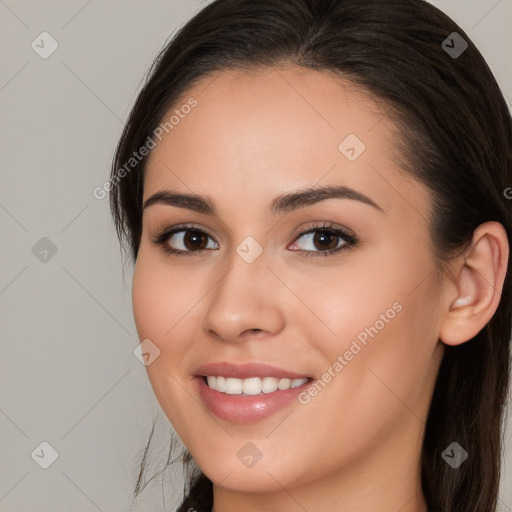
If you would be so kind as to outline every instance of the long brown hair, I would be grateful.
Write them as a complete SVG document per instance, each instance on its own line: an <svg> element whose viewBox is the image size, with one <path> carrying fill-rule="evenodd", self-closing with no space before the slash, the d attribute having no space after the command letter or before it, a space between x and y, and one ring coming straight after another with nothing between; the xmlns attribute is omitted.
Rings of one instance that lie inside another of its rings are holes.
<svg viewBox="0 0 512 512"><path fill-rule="evenodd" d="M156 59L131 112L114 155L111 178L110 205L121 244L136 261L142 230L142 203L145 157L119 180L119 170L154 132L166 113L191 86L211 72L233 68L246 69L290 63L318 70L328 70L354 83L388 107L389 115L401 131L401 167L430 189L434 202L431 236L440 265L456 250L470 244L475 228L490 219L501 223L512 241L512 202L505 192L512 184L512 122L505 100L485 60L464 31L439 9L421 0L215 0L184 25ZM427 419L422 455L422 486L430 512L494 512L497 506L506 401L509 379L512 306L510 260L500 303L493 318L475 338L458 346L446 346ZM196 466L187 480L184 499L178 510L210 511L213 503L212 483ZM470 459L455 470L442 459L441 453L454 439L470 453ZM454 47L453 37L461 37L468 46L459 56L449 52L447 47ZM133 498L145 487L142 481L148 441ZM194 463L187 450L183 460Z"/></svg>

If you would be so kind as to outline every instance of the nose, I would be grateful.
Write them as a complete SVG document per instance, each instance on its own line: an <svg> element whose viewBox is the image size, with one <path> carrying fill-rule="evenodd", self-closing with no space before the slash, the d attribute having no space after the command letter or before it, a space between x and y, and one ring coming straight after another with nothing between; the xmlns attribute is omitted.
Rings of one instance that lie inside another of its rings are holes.
<svg viewBox="0 0 512 512"><path fill-rule="evenodd" d="M264 256L265 252L251 263L246 262L234 250L226 265L219 274L218 281L209 294L205 298L206 309L203 318L203 328L207 335L228 342L238 342L248 338L263 337L279 333L284 327L284 316L283 307L286 302L286 289L269 269Z"/></svg>

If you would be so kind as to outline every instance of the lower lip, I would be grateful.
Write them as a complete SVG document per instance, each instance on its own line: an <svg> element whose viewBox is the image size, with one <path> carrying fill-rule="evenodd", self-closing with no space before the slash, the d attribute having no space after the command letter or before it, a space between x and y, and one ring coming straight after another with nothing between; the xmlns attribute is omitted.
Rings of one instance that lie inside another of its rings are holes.
<svg viewBox="0 0 512 512"><path fill-rule="evenodd" d="M209 387L202 377L197 377L196 380L199 394L205 406L214 414L220 418L231 422L245 424L261 420L284 408L295 400L298 404L298 395L306 389L314 380L308 378L308 381L300 386L286 390L278 390L274 392L250 396L232 395L214 390Z"/></svg>

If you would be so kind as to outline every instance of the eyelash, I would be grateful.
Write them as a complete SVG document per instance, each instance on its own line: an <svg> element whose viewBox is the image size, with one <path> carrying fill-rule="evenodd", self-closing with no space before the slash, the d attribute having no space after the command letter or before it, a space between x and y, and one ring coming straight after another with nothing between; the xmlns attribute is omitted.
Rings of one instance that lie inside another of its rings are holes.
<svg viewBox="0 0 512 512"><path fill-rule="evenodd" d="M351 235L342 229L332 227L328 222L321 225L316 224L297 234L294 241L307 234L318 232L325 232L341 238L346 242L340 247L324 251L315 251L299 250L293 251L304 253L304 256L309 257L328 256L341 251L345 249L349 249L355 246L359 241L355 236ZM203 249L191 251L183 251L169 247L168 242L169 238L173 235L181 232L194 231L213 239L208 233L194 225L188 224L170 229L166 229L152 239L153 243L161 247L164 253L180 256L192 256L209 249Z"/></svg>

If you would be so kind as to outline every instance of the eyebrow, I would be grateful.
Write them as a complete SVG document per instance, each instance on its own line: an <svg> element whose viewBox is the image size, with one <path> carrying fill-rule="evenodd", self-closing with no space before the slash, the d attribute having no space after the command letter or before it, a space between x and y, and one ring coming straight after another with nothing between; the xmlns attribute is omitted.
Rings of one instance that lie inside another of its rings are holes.
<svg viewBox="0 0 512 512"><path fill-rule="evenodd" d="M372 207L384 213L383 209L371 199L363 194L349 187L341 185L342 186L327 186L312 188L301 189L293 192L279 195L272 200L270 208L270 213L274 216L290 212L305 207L310 206L329 199L347 199L359 201ZM171 190L161 190L150 196L143 204L143 210L144 210L156 204L171 206L188 209L200 213L217 217L218 211L214 202L210 197L194 194L179 193Z"/></svg>

